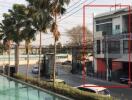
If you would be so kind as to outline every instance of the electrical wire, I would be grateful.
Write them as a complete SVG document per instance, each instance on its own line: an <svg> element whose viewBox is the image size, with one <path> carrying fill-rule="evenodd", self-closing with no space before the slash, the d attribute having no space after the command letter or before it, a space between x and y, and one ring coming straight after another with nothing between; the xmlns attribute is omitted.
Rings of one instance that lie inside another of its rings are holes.
<svg viewBox="0 0 132 100"><path fill-rule="evenodd" d="M59 20L59 22L68 18L75 14L83 8L81 8L79 9L67 16ZM89 3L87 4L90 5L92 3L96 1L97 0L93 0Z"/></svg>
<svg viewBox="0 0 132 100"><path fill-rule="evenodd" d="M83 4L87 2L87 0L85 0L85 1L74 7L74 8L64 14L67 14L71 12L82 5Z"/></svg>
<svg viewBox="0 0 132 100"><path fill-rule="evenodd" d="M67 10L70 9L80 2L80 0L79 0L67 8Z"/></svg>

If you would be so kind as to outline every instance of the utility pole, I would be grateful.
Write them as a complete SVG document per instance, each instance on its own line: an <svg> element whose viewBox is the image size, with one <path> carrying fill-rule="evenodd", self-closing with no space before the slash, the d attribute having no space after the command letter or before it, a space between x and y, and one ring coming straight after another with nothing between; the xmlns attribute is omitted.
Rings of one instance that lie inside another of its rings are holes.
<svg viewBox="0 0 132 100"><path fill-rule="evenodd" d="M115 12L116 10L116 0L115 1Z"/></svg>
<svg viewBox="0 0 132 100"><path fill-rule="evenodd" d="M108 47L108 42L106 37L106 62L107 74L107 82L109 79L109 63L108 52L109 54Z"/></svg>
<svg viewBox="0 0 132 100"><path fill-rule="evenodd" d="M106 78L108 82L109 80L109 61L108 52L109 54L108 47L108 41L106 36L106 32L103 32L104 37L105 47L104 57L106 61Z"/></svg>

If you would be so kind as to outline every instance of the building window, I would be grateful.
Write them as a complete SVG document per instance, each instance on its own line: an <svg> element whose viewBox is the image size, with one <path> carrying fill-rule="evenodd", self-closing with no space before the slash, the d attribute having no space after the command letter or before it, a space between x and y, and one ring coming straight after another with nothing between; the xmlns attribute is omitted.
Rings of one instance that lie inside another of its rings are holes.
<svg viewBox="0 0 132 100"><path fill-rule="evenodd" d="M120 30L120 25L116 25L115 28L116 30Z"/></svg>
<svg viewBox="0 0 132 100"><path fill-rule="evenodd" d="M123 43L123 53L128 53L129 48L128 47L128 40L124 40ZM131 43L130 48L131 49L130 52L132 52L132 39L130 45Z"/></svg>
<svg viewBox="0 0 132 100"><path fill-rule="evenodd" d="M128 42L129 41L125 40L123 42L123 53L128 53Z"/></svg>
<svg viewBox="0 0 132 100"><path fill-rule="evenodd" d="M97 54L100 54L100 48L101 50L100 45L100 40L97 40Z"/></svg>
<svg viewBox="0 0 132 100"><path fill-rule="evenodd" d="M111 53L115 53L113 54L120 53L120 41L109 41L108 44L108 52Z"/></svg>
<svg viewBox="0 0 132 100"><path fill-rule="evenodd" d="M106 52L114 54L120 53L120 41L107 41L103 40L103 53L107 53ZM106 51L107 48L106 47L108 47L108 51ZM106 46L106 45L107 45L108 46Z"/></svg>
<svg viewBox="0 0 132 100"><path fill-rule="evenodd" d="M109 36L110 35L112 34L112 23L105 23L107 24L102 24L96 25L96 30L97 32L100 31L106 32Z"/></svg>

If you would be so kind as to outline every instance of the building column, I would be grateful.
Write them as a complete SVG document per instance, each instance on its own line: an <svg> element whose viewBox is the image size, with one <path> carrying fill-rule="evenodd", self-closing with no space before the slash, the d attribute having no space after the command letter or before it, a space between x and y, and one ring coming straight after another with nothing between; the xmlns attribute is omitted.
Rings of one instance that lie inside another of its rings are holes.
<svg viewBox="0 0 132 100"><path fill-rule="evenodd" d="M96 59L97 51L97 41L94 37L94 41L93 45L94 49L93 50L94 56L93 57L93 61L94 73L98 72L97 71L97 63Z"/></svg>
<svg viewBox="0 0 132 100"><path fill-rule="evenodd" d="M97 60L94 56L94 73L97 73Z"/></svg>
<svg viewBox="0 0 132 100"><path fill-rule="evenodd" d="M104 41L100 40L100 52L101 50L100 54L103 54L103 43L102 42Z"/></svg>
<svg viewBox="0 0 132 100"><path fill-rule="evenodd" d="M124 40L120 39L120 54L123 55L123 41Z"/></svg>
<svg viewBox="0 0 132 100"><path fill-rule="evenodd" d="M121 14L120 19L120 31L122 34L123 30L123 16Z"/></svg>

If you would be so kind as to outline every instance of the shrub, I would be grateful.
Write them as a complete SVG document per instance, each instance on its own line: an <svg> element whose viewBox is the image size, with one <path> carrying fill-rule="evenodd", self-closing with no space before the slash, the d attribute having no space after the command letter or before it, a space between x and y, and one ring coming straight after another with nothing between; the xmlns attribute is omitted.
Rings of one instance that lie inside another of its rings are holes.
<svg viewBox="0 0 132 100"><path fill-rule="evenodd" d="M41 88L49 90L62 95L72 98L76 100L113 100L113 99L112 97L108 97L100 95L99 95L92 93L82 91L72 87L66 84L63 84L55 83L55 87L53 87L53 83L52 82L48 82L40 80L39 81L36 79L30 77L26 79L25 76L18 74L13 76L18 79L19 79L28 83L34 85L41 87Z"/></svg>

